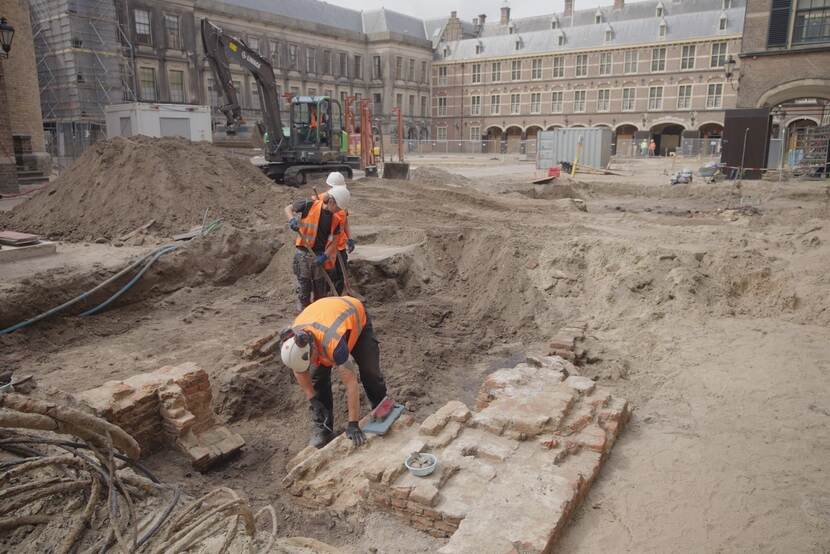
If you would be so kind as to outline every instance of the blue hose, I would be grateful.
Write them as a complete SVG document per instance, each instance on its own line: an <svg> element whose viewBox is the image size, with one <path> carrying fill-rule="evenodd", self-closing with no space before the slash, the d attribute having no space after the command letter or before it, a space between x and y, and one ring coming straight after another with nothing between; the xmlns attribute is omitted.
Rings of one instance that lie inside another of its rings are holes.
<svg viewBox="0 0 830 554"><path fill-rule="evenodd" d="M95 307L82 313L81 316L86 316L93 315L102 310L130 289L161 256L177 249L178 245L169 245L156 251L137 274L124 286L107 300Z"/></svg>
<svg viewBox="0 0 830 554"><path fill-rule="evenodd" d="M142 264L145 264L137 276L132 279L128 285L118 291L115 295L105 302L82 315L90 315L96 312L110 303L133 285L154 262L162 255L178 248L178 245L168 245L151 252L92 289L46 312L7 328L0 330L0 335L8 334L31 325L58 313L88 297L96 292L134 269Z"/></svg>

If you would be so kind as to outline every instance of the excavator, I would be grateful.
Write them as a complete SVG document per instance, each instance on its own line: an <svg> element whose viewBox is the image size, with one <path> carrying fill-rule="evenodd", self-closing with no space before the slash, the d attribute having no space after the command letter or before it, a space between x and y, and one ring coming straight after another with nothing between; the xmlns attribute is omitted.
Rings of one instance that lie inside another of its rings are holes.
<svg viewBox="0 0 830 554"><path fill-rule="evenodd" d="M204 51L228 102L219 108L227 118L226 132L233 135L244 121L237 91L232 78L230 64L235 63L252 74L258 87L262 110L262 121L256 125L263 135L265 164L260 167L274 181L291 186L299 186L305 183L309 175L338 171L351 179L353 171L348 154L348 139L343 127L343 110L338 100L325 96L291 96L288 126L283 128L278 88L271 63L241 40L226 33L216 25L205 19L200 22Z"/></svg>

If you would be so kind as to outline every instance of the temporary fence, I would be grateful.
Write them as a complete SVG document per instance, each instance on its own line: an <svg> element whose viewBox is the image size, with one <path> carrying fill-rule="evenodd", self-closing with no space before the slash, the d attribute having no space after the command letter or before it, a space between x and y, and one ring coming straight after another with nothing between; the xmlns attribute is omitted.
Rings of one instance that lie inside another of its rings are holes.
<svg viewBox="0 0 830 554"><path fill-rule="evenodd" d="M721 138L687 138L683 137L678 147L671 152L650 151L648 147L649 141L641 139L631 139L617 138L614 148L614 154L616 158L644 158L665 155L673 153L677 156L688 157L707 158L720 156L721 148Z"/></svg>
<svg viewBox="0 0 830 554"><path fill-rule="evenodd" d="M404 139L406 151L411 154L463 154L508 155L528 156L535 157L537 149L537 139L503 141L499 140L424 140Z"/></svg>

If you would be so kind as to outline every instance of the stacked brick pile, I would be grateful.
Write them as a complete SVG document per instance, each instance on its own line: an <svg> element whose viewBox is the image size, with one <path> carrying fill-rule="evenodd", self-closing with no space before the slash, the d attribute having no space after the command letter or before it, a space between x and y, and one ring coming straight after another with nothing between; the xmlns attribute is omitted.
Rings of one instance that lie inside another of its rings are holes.
<svg viewBox="0 0 830 554"><path fill-rule="evenodd" d="M439 551L443 554L474 552L550 552L563 528L591 486L629 415L629 403L612 395L589 379L570 374L574 366L560 357L543 356L490 375L480 389L475 412L459 401L450 402L417 426L405 415L383 438L370 435L368 446L356 448L342 435L322 450L306 449L293 460L283 484L300 502L344 512L362 504L366 509L394 514L412 527L449 540ZM435 473L425 477L412 476L402 464L411 452L430 452L439 460Z"/></svg>
<svg viewBox="0 0 830 554"><path fill-rule="evenodd" d="M587 327L587 322L573 322L571 325L561 328L554 336L549 343L549 355L561 357L573 363L581 364L585 356L585 352L581 345L584 340Z"/></svg>
<svg viewBox="0 0 830 554"><path fill-rule="evenodd" d="M139 374L123 381L110 381L99 387L77 394L77 400L88 407L97 415L122 428L137 440L145 454L167 447L175 446L188 455L196 469L203 470L218 461L238 451L245 444L242 438L216 423L212 408L212 394L208 374L192 362L180 365L163 367L153 372Z"/></svg>

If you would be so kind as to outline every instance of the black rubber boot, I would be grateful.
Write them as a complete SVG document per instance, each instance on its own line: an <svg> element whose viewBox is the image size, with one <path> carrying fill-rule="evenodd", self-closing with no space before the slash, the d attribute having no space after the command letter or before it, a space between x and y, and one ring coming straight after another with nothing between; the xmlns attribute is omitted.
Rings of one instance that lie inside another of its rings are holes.
<svg viewBox="0 0 830 554"><path fill-rule="evenodd" d="M312 430L308 446L312 446L318 449L322 448L331 441L334 437L332 430L332 419L330 414L327 410L318 408L316 410L313 404L310 408L312 423Z"/></svg>

